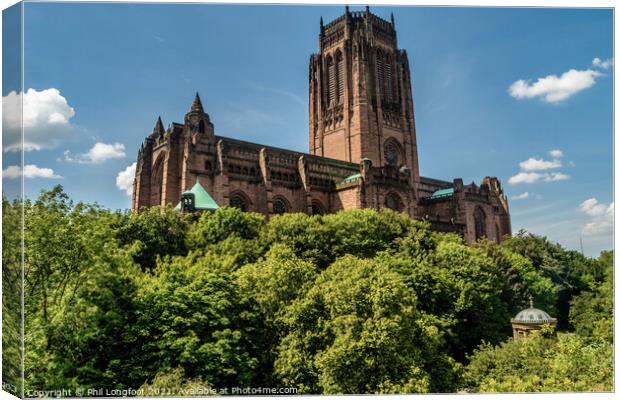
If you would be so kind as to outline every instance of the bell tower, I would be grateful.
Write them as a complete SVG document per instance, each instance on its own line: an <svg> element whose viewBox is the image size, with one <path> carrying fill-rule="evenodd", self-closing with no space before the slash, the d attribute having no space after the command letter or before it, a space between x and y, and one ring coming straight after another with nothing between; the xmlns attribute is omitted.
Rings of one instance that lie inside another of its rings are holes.
<svg viewBox="0 0 620 400"><path fill-rule="evenodd" d="M325 25L321 19L319 39L319 52L310 56L309 71L309 145L311 154L357 163L367 157L375 167L393 167L410 172L412 187L419 179L418 159L409 62L406 51L398 48L393 15L389 22L371 13L368 6L363 12L351 12L347 6L343 15Z"/></svg>

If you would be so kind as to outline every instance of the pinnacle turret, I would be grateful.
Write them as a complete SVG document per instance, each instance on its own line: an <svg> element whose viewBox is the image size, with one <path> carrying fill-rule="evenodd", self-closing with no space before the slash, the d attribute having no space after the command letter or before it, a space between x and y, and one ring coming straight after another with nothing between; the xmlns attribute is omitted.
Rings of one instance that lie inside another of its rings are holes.
<svg viewBox="0 0 620 400"><path fill-rule="evenodd" d="M166 132L164 128L163 123L160 116L159 115L152 133L160 135Z"/></svg>
<svg viewBox="0 0 620 400"><path fill-rule="evenodd" d="M190 111L193 112L197 112L204 113L204 110L198 92L197 92Z"/></svg>

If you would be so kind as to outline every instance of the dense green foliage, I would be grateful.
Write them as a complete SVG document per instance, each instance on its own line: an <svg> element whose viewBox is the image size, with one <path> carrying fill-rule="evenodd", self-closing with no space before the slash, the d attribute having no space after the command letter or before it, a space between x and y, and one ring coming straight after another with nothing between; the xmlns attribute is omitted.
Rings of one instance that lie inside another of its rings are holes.
<svg viewBox="0 0 620 400"><path fill-rule="evenodd" d="M559 333L557 338L546 338L537 333L523 340L509 340L496 347L484 345L474 354L466 372L470 386L484 392L512 392L611 391L613 387L613 348L610 342L589 341L578 335L573 334Z"/></svg>
<svg viewBox="0 0 620 400"><path fill-rule="evenodd" d="M589 259L531 234L520 233L500 246L486 240L469 247L457 235L433 233L425 223L391 211L354 210L323 216L288 214L265 219L260 215L227 208L199 215L186 215L170 209L155 208L139 214L106 211L95 205L73 204L58 186L32 202L25 202L26 389L142 388L154 395L164 386L162 395L181 394L203 387L295 387L303 393L389 393L526 390L610 390L611 384L612 271L613 253L603 253L599 259ZM563 333L516 342L511 339L510 318L526 305L531 294L538 306L561 318ZM19 205L4 201L3 225L19 225ZM17 239L4 230L3 243L15 244ZM5 261L17 258L7 250Z"/></svg>
<svg viewBox="0 0 620 400"><path fill-rule="evenodd" d="M10 202L3 196L2 233L2 367L3 389L17 396L21 396L22 389L21 374L21 354L22 350L21 337L21 239L22 207L19 201Z"/></svg>

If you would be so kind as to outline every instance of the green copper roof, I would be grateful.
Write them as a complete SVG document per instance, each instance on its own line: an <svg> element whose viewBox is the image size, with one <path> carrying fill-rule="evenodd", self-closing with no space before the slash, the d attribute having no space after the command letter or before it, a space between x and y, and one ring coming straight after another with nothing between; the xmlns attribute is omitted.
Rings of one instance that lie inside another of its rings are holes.
<svg viewBox="0 0 620 400"><path fill-rule="evenodd" d="M362 174L359 173L349 176L346 178L341 182L339 183L342 184L349 183L354 181L361 177L361 175Z"/></svg>
<svg viewBox="0 0 620 400"><path fill-rule="evenodd" d="M194 194L195 202L195 209L200 210L214 210L220 208L214 200L208 193L200 184L198 180L193 187L188 191L186 191L182 194L190 193ZM181 210L181 202L179 202L175 208Z"/></svg>
<svg viewBox="0 0 620 400"><path fill-rule="evenodd" d="M444 189L438 190L432 193L432 195L430 197L431 199L447 197L451 197L452 196L454 192L454 188L447 188L449 189Z"/></svg>

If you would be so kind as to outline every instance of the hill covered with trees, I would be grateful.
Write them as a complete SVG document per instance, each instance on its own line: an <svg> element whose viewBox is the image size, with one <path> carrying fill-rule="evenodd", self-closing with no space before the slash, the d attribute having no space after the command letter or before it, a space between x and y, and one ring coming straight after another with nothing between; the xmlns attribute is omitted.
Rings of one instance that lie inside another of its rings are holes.
<svg viewBox="0 0 620 400"><path fill-rule="evenodd" d="M353 210L331 215L284 214L267 220L261 215L224 207L213 213L183 214L171 209L153 208L138 214L108 211L96 205L73 203L59 186L24 204L25 226L25 390L65 388L75 390L142 388L145 395L174 395L193 388L292 387L303 393L415 393L472 391L608 391L613 389L612 251L592 259L523 231L499 245L485 240L468 247L457 235L430 232L428 224L391 211ZM526 306L531 294L537 307L558 318L557 336L545 330L525 340L513 341L509 319ZM9 229L19 224L20 204L3 200L3 273L10 278L19 268L19 229ZM15 290L11 279L3 281L5 290Z"/></svg>

